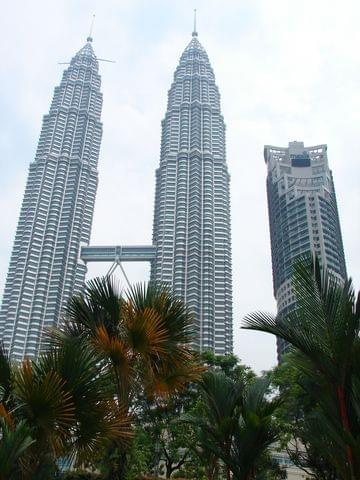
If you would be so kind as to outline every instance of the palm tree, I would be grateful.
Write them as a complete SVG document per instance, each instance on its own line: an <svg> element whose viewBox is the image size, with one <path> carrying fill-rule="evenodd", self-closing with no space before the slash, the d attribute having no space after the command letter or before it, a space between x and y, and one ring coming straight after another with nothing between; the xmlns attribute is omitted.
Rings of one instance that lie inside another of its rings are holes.
<svg viewBox="0 0 360 480"><path fill-rule="evenodd" d="M265 397L270 382L263 379L255 379L246 384L227 377L221 372L207 372L204 376L201 384L202 396L201 411L194 415L184 415L183 420L193 425L199 429L200 449L222 460L226 467L227 479L242 480L250 480L255 479L260 467L266 468L265 455L269 446L277 440L279 432L274 424L272 416L280 402L275 399L271 401Z"/></svg>
<svg viewBox="0 0 360 480"><path fill-rule="evenodd" d="M311 259L305 257L294 264L293 284L298 308L281 318L275 317L269 314L257 312L246 316L244 328L271 333L289 342L293 347L293 363L305 378L304 387L314 399L319 407L309 419L319 433L314 440L321 448L331 464L335 467L341 480L360 478L360 458L358 454L360 443L360 414L356 396L359 392L360 342L359 338L360 326L360 295L357 301L351 280L340 282L336 276L321 266L319 260L315 257Z"/></svg>
<svg viewBox="0 0 360 480"><path fill-rule="evenodd" d="M101 367L106 374L110 375L116 404L126 413L131 412L134 416L134 400L139 394L151 399L156 396L165 398L171 394L179 392L190 382L199 380L203 369L198 364L190 348L192 320L183 302L173 297L167 287L150 284L135 286L126 293L121 295L112 277L94 279L88 283L83 294L70 300L63 327L52 334L54 345L63 345L67 343L76 343L94 350L101 359ZM123 478L126 459L126 451L121 451L120 456L119 478Z"/></svg>
<svg viewBox="0 0 360 480"><path fill-rule="evenodd" d="M0 446L0 480L16 480L20 475L21 470L20 469L21 462L30 446L35 442L31 437L31 431L24 421L20 421L16 426L7 414L2 410L1 414L5 414L5 418L0 419L0 433L1 437Z"/></svg>
<svg viewBox="0 0 360 480"><path fill-rule="evenodd" d="M49 479L49 471L54 469L56 461L63 457L67 457L76 464L91 461L104 441L111 439L121 445L130 439L130 421L126 413L120 410L115 404L105 376L99 369L100 358L95 355L93 349L68 343L48 352L35 361L26 360L20 365L12 365L4 351L0 351L0 363L4 368L0 380L0 390L2 394L0 406L0 416L3 420L2 437L0 441L0 461L7 459L1 453L6 452L10 444L17 448L12 452L19 457L19 461L13 463L13 469L9 478L19 470L23 479Z"/></svg>

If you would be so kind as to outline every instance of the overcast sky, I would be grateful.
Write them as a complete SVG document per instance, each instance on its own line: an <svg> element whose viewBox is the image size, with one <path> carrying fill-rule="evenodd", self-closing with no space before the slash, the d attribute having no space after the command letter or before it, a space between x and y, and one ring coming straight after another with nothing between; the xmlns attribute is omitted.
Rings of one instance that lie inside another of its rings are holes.
<svg viewBox="0 0 360 480"><path fill-rule="evenodd" d="M221 94L222 109L227 127L227 159L231 176L235 354L257 371L272 367L276 361L274 338L264 334L240 331L241 320L246 313L255 310L275 311L272 287L270 245L265 184L266 170L263 158L263 144L285 146L292 140L304 141L306 146L327 143L329 162L333 171L348 270L358 290L360 283L360 88L360 5L358 1L310 0L179 0L25 1L14 0L3 5L0 23L1 30L0 159L1 164L0 189L0 289L2 293L29 164L34 157L43 115L48 111L54 87L59 84L64 67L56 63L67 61L83 46L87 37L92 14L96 14L93 45L97 56L117 61L100 65L104 103L102 115L104 130L99 166L100 182L97 196L92 236L92 244L151 244L155 174L159 161L161 120L165 113L167 94L179 57L191 38L193 8L197 7L199 40L207 50ZM125 269L132 282L147 280L149 272L147 265L127 265ZM89 268L88 277L105 273L110 266L96 264Z"/></svg>

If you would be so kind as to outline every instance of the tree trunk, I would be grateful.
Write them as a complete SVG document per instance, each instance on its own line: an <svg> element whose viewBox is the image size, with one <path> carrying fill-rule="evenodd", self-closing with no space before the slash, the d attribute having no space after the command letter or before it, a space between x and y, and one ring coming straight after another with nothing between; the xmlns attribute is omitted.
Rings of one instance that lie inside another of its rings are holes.
<svg viewBox="0 0 360 480"><path fill-rule="evenodd" d="M125 452L121 452L120 454L119 452L118 463L118 467L115 472L112 472L111 476L111 480L125 480L126 468L126 460L127 462L126 454Z"/></svg>
<svg viewBox="0 0 360 480"><path fill-rule="evenodd" d="M343 387L337 385L337 392L338 402L342 426L345 431L351 435L351 433L346 404L345 395L345 391ZM354 467L353 452L351 447L347 442L346 447L346 454L350 469L351 478L355 479L354 472Z"/></svg>
<svg viewBox="0 0 360 480"><path fill-rule="evenodd" d="M216 480L218 475L218 467L217 460L215 457L211 462L210 460L210 465L206 464L205 466L206 474L208 478L208 480Z"/></svg>
<svg viewBox="0 0 360 480"><path fill-rule="evenodd" d="M231 480L231 474L230 467L228 466L226 466L226 476L227 480Z"/></svg>

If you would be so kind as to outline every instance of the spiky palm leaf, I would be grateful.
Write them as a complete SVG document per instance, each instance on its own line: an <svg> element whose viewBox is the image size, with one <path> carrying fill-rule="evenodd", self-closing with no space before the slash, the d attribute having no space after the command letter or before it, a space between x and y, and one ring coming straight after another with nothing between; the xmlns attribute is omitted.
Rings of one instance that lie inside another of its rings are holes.
<svg viewBox="0 0 360 480"><path fill-rule="evenodd" d="M314 366L319 371L333 382L344 382L349 366L352 346L358 337L360 330L360 302L355 306L355 293L350 279L341 285L336 277L325 269L321 269L319 261L315 256L312 265L306 258L294 263L294 290L298 309L281 318L277 318L269 314L258 312L247 315L244 320L243 328L271 333L286 340L303 354Z"/></svg>
<svg viewBox="0 0 360 480"><path fill-rule="evenodd" d="M267 392L269 385L269 381L264 379L257 379L249 385L245 392L241 414L239 417L237 426L234 430L233 440L230 454L227 459L235 478L239 480L244 480L254 478L258 472L258 468L262 463L264 456L268 451L269 447L278 440L280 433L274 422L273 417L274 413L281 403L278 398L271 400L267 399Z"/></svg>
<svg viewBox="0 0 360 480"><path fill-rule="evenodd" d="M82 431L76 430L77 451L82 448L85 457L94 450L105 437L113 441L120 449L118 458L121 472L124 467L127 442L131 436L131 423L129 414L132 410L135 397L142 394L146 397L161 396L165 397L174 392L181 391L187 383L199 379L202 369L189 348L191 318L182 302L173 298L167 288L150 285L139 285L122 294L112 278L106 277L89 282L83 294L70 300L62 328L51 333L51 343L57 349L63 349L65 345L81 348L89 348L93 353L100 371L100 380L106 379L114 400L110 409L109 428L96 432L87 430L88 436ZM98 425L97 410L96 405L85 419L84 424ZM112 428L114 420L118 422L116 427ZM85 440L79 447L80 439ZM92 416L97 418L92 422Z"/></svg>
<svg viewBox="0 0 360 480"><path fill-rule="evenodd" d="M0 419L0 433L1 437L0 446L0 480L16 480L21 477L20 464L22 458L26 453L29 448L35 441L31 436L31 430L25 421L21 421L15 426L11 421L11 424L3 419Z"/></svg>
<svg viewBox="0 0 360 480"><path fill-rule="evenodd" d="M96 278L88 282L84 290L83 294L72 298L69 303L66 312L65 318L68 322L67 329L74 329L74 333L80 331L87 336L91 336L94 332L96 328L103 324L110 335L117 335L120 324L120 311L123 300L118 288L118 285L112 277L104 277L102 278Z"/></svg>
<svg viewBox="0 0 360 480"><path fill-rule="evenodd" d="M242 407L245 385L241 382L236 382L221 372L208 372L204 374L201 386L204 394L206 414L210 424L217 427L222 425L226 418L231 418L236 415L235 411Z"/></svg>
<svg viewBox="0 0 360 480"><path fill-rule="evenodd" d="M194 415L186 415L182 417L183 421L190 423L199 429L200 448L223 461L227 468L232 471L234 480L250 480L254 477L257 467L261 462L270 444L276 441L279 433L275 427L272 416L279 404L278 400L269 401L266 397L269 382L261 379L253 381L248 385L233 380L219 372L209 372L204 375L204 380L201 385L203 404L203 411Z"/></svg>
<svg viewBox="0 0 360 480"><path fill-rule="evenodd" d="M150 396L155 394L166 395L183 389L186 384L192 381L199 381L203 368L200 368L198 363L190 349L192 318L183 302L173 297L167 286L150 284L140 284L130 289L126 294L126 300L123 305L122 311L127 334L134 352L140 359L141 364L145 366L143 370L142 381ZM136 344L131 340L136 338Z"/></svg>
<svg viewBox="0 0 360 480"><path fill-rule="evenodd" d="M71 334L59 331L57 336L53 337L53 348L34 361L26 360L21 365L11 365L5 352L0 350L0 364L4 367L0 372L1 399L0 408L0 420L4 426L0 435L0 462L2 453L7 452L11 446L21 448L21 460L18 471L26 478L47 478L49 468L53 468L58 457L68 457L78 463L93 461L105 443L110 441L122 448L129 444L132 437L131 424L127 406L114 401L115 390L111 380L111 375L103 359L91 341L85 341L89 336L84 326L79 329L81 336L74 335L75 329L71 330ZM31 443L25 435L21 444L21 432L25 432L25 426L27 432L31 432Z"/></svg>
<svg viewBox="0 0 360 480"><path fill-rule="evenodd" d="M64 388L65 382L56 371L48 371L42 376L29 360L25 360L15 373L14 386L14 396L18 405L16 415L21 418L24 418L31 429L36 440L38 449L43 449L50 452L55 457L64 453L64 444L74 421L75 409L73 401L69 392Z"/></svg>
<svg viewBox="0 0 360 480"><path fill-rule="evenodd" d="M86 338L106 360L110 362L121 402L130 404L133 395L141 388L147 389L149 395L159 394L166 395L173 391L181 390L186 383L200 378L201 371L189 348L192 319L183 303L173 297L167 287L141 284L132 288L123 296L112 278L106 277L101 279L96 279L88 284L83 295L72 299L69 305L63 330L53 333L53 342L58 345L70 338L81 340Z"/></svg>
<svg viewBox="0 0 360 480"><path fill-rule="evenodd" d="M65 342L62 346L55 349L42 356L36 366L37 373L45 377L50 372L56 372L64 382L64 388L71 398L74 408L74 418L66 442L66 454L80 463L93 460L105 440L111 440L120 445L129 443L131 436L131 422L125 408L115 403L113 397L114 391L111 385L109 372L102 367L101 358L90 344L86 343L80 345L74 342Z"/></svg>
<svg viewBox="0 0 360 480"><path fill-rule="evenodd" d="M354 479L360 472L360 465L354 453L353 446L360 439L359 420L354 415L355 408L351 401L353 378L358 375L360 344L359 336L360 328L360 295L357 302L351 280L340 282L336 276L325 268L321 268L319 260L315 257L299 260L294 266L294 277L293 284L298 307L283 318L277 318L267 314L257 312L246 316L244 328L262 331L274 334L290 343L294 349L293 363L309 381L304 386L307 392L321 408L321 415L317 414L317 422L323 421L323 431L332 436L333 452L346 452L341 460L329 450L329 445L323 444L323 450L338 472L340 478ZM340 433L343 448L336 447ZM315 421L309 417L308 422Z"/></svg>
<svg viewBox="0 0 360 480"><path fill-rule="evenodd" d="M11 389L12 374L11 369L11 364L10 359L2 343L0 343L0 402L4 403L8 401L10 395Z"/></svg>
<svg viewBox="0 0 360 480"><path fill-rule="evenodd" d="M189 344L193 336L193 324L192 317L189 313L184 302L174 297L169 289L166 285L161 285L149 283L147 284L139 284L132 287L125 295L128 304L136 311L143 311L147 308L153 310L161 317L168 334L168 349L171 344L176 351L178 345Z"/></svg>
<svg viewBox="0 0 360 480"><path fill-rule="evenodd" d="M202 382L200 383L201 393L201 409L193 414L186 414L181 416L181 421L191 424L197 431L198 447L196 450L201 456L216 459L222 459L229 469L230 467L229 462L224 460L224 455L229 456L234 433L243 402L245 385L242 382L238 383L226 376L221 372L211 372L204 373ZM218 463L215 461L214 466Z"/></svg>

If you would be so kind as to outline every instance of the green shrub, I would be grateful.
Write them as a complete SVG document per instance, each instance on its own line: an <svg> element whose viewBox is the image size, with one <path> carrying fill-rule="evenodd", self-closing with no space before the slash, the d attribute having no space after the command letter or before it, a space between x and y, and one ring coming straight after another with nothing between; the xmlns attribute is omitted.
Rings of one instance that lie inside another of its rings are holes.
<svg viewBox="0 0 360 480"><path fill-rule="evenodd" d="M101 480L103 477L99 474L86 471L70 471L65 474L63 478L65 479L63 480Z"/></svg>

